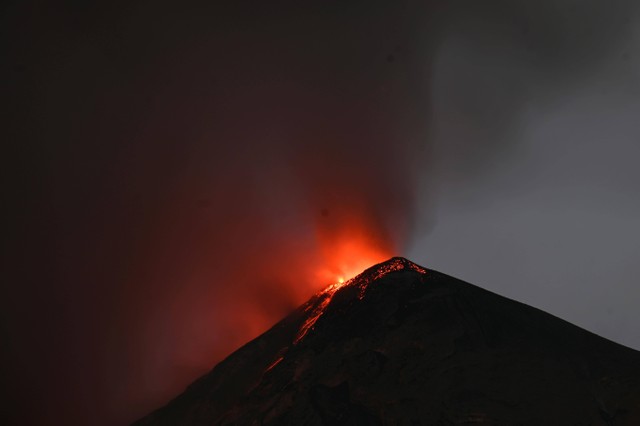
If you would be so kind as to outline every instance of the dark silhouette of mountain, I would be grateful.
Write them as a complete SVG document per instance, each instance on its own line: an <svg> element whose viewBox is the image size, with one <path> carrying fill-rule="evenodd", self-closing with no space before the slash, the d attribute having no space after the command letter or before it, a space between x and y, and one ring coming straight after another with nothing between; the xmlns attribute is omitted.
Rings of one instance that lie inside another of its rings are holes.
<svg viewBox="0 0 640 426"><path fill-rule="evenodd" d="M188 425L430 425L640 425L640 352L618 345L539 310L505 298L401 258L393 258L371 268L343 284L335 284L312 298L284 320L228 357L163 408L136 422L135 426Z"/></svg>

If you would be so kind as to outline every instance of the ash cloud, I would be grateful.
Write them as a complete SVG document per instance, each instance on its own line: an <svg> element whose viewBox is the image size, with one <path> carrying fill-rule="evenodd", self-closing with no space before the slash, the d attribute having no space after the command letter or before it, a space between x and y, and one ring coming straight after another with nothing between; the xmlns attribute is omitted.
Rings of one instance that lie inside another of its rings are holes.
<svg viewBox="0 0 640 426"><path fill-rule="evenodd" d="M357 238L381 253L401 254L416 227L432 224L431 210L415 208L436 202L416 189L424 172L432 189L442 180L471 181L513 150L519 114L533 95L544 102L590 78L628 27L631 6L619 2L605 8L593 2L484 2L482 7L470 2L321 3L304 6L291 2L229 6L137 2L104 6L68 4L54 8L37 2L9 7L7 50L11 56L9 99L13 102L11 133L16 141L16 161L7 169L15 210L12 235L12 284L3 287L4 328L12 346L5 364L16 366L8 375L18 389L8 396L23 424L54 422L69 424L125 423L163 402L231 351L259 333L320 287L314 268L328 262L341 237ZM481 66L445 76L444 88L432 87L442 46L454 45L452 63L479 55ZM441 145L433 128L455 127L455 137ZM434 116L433 102L451 106L451 115Z"/></svg>

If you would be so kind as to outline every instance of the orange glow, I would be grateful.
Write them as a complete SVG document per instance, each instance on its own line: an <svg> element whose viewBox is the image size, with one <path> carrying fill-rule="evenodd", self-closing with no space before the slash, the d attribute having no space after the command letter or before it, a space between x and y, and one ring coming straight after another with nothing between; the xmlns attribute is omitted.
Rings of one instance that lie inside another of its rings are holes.
<svg viewBox="0 0 640 426"><path fill-rule="evenodd" d="M371 268L356 277L346 282L342 279L337 283L330 285L319 293L306 304L305 311L308 315L301 327L293 344L297 344L315 327L317 320L324 314L337 291L346 286L355 286L359 291L358 299L363 300L368 285L374 281L387 274L405 269L413 270L422 274L427 274L427 270L401 257L395 257L375 268ZM281 361L276 361L276 364Z"/></svg>
<svg viewBox="0 0 640 426"><path fill-rule="evenodd" d="M309 315L299 331L294 343L300 342L310 330L314 328L316 322L324 312L336 292L341 288L349 284L351 279L373 265L384 261L393 256L393 245L378 234L378 229L369 216L364 213L360 218L355 211L343 211L345 216L341 216L338 222L329 223L323 222L318 223L317 230L318 253L321 258L319 264L322 265L316 272L317 279L322 290L316 294L317 298L315 302L307 306Z"/></svg>
<svg viewBox="0 0 640 426"><path fill-rule="evenodd" d="M383 261L393 256L392 250L383 249L378 242L374 241L362 234L350 235L345 236L336 236L335 240L331 242L325 242L321 248L322 256L322 263L324 266L319 269L316 274L322 286L336 283L343 284L372 265ZM323 238L319 240L323 242Z"/></svg>

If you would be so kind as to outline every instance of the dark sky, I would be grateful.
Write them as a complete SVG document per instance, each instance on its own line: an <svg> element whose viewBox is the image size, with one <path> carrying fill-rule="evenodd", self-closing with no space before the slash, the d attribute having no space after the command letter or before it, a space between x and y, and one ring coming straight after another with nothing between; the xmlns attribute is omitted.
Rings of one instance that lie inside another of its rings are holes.
<svg viewBox="0 0 640 426"><path fill-rule="evenodd" d="M5 104L3 188L6 213L0 309L2 339L3 425L124 425L164 402L238 346L261 332L320 288L373 263L398 254L543 309L618 342L639 348L636 273L640 239L638 185L640 78L638 15L633 1L556 0L419 1L384 2L190 2L21 2L2 6L2 88Z"/></svg>

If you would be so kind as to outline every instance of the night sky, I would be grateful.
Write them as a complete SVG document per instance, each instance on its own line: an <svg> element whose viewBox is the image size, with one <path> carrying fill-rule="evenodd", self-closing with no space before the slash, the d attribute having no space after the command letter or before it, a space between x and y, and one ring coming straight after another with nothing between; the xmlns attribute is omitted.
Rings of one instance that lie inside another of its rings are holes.
<svg viewBox="0 0 640 426"><path fill-rule="evenodd" d="M161 405L235 349L263 331L319 289L396 254L544 310L622 344L640 349L640 293L636 272L640 250L640 54L640 9L633 0L331 1L218 2L112 1L99 6L92 2L18 2L2 5L3 185L3 275L0 298L2 425L124 425Z"/></svg>

